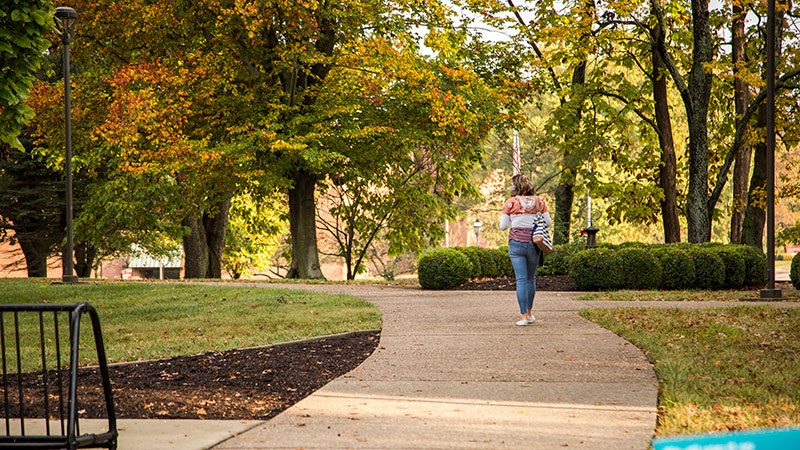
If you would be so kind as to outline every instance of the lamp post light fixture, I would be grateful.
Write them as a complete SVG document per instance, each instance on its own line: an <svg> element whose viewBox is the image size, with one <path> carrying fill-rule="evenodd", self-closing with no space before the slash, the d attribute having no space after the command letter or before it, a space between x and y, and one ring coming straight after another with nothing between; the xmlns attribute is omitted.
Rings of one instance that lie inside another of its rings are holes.
<svg viewBox="0 0 800 450"><path fill-rule="evenodd" d="M66 244L62 251L62 283L77 283L78 277L74 274L73 253L73 219L72 166L71 114L70 63L70 55L69 46L73 38L78 15L74 9L69 7L57 7L55 14L55 20L60 38L63 45L64 92L65 130L65 160L66 182L66 213L67 231Z"/></svg>
<svg viewBox="0 0 800 450"><path fill-rule="evenodd" d="M476 220L474 224L474 229L476 237L476 246L480 247L480 232L482 225L482 224L479 219L476 218Z"/></svg>
<svg viewBox="0 0 800 450"><path fill-rule="evenodd" d="M596 248L596 235L599 229L593 226L592 219L592 206L591 201L590 190L587 190L587 227L582 230L582 234L586 234L587 237L586 248ZM590 164L589 169L589 173L592 174L594 173L593 167Z"/></svg>

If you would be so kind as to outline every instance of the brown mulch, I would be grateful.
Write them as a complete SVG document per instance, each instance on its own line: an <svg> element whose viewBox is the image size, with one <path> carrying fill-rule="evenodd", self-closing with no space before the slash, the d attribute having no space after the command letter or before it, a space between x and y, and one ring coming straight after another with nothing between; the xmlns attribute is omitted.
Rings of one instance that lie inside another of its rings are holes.
<svg viewBox="0 0 800 450"><path fill-rule="evenodd" d="M310 342L282 344L273 347L216 352L193 356L176 357L163 360L116 365L109 368L117 418L205 419L267 419L276 415L304 398L334 379L352 370L373 352L379 341L380 334L376 331L358 334L326 338ZM79 371L79 416L85 418L107 418L98 368ZM43 391L40 374L24 376L25 417L44 417ZM56 375L50 371L48 388L51 398L49 407L51 416L59 418L58 405L51 397L57 389ZM10 403L13 409L10 416L18 416L16 378L9 380ZM26 389L33 383L38 389ZM65 394L67 380L63 384Z"/></svg>
<svg viewBox="0 0 800 450"><path fill-rule="evenodd" d="M516 278L496 278L494 279L488 279L472 280L458 287L457 290L516 290ZM573 291L577 290L575 284L571 281L567 275L559 275L543 276L537 275L536 280L536 287L537 291Z"/></svg>

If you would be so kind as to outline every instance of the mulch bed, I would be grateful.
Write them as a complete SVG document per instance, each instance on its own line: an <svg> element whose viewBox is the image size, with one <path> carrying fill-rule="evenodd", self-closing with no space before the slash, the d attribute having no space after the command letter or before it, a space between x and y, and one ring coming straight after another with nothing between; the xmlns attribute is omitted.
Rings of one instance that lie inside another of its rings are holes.
<svg viewBox="0 0 800 450"><path fill-rule="evenodd" d="M497 278L495 279L488 279L472 280L457 288L457 290L516 290L516 278ZM567 275L563 275L541 276L537 275L536 280L536 287L538 291L573 291L577 290L575 284L571 281Z"/></svg>
<svg viewBox="0 0 800 450"><path fill-rule="evenodd" d="M373 352L379 341L380 333L370 332L345 336L326 338L310 342L284 344L266 348L235 350L113 366L109 368L117 418L206 419L267 419L276 415L304 398L334 379L352 370ZM79 416L85 418L107 418L98 369L79 370ZM44 417L43 391L39 373L34 375L27 374L23 386L39 385L38 389L24 390L26 417ZM16 379L11 379L9 385L10 403L16 410L17 398ZM48 390L51 395L57 390L56 375L50 373ZM51 399L49 407L52 416L58 417L58 405ZM18 416L18 412L12 411L11 417Z"/></svg>

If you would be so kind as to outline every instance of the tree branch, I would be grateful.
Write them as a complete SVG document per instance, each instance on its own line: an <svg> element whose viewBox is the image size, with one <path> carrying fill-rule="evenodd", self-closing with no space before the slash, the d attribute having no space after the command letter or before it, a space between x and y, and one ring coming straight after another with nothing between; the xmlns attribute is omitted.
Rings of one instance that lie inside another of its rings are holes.
<svg viewBox="0 0 800 450"><path fill-rule="evenodd" d="M741 141L751 118L766 97L766 89L763 89L756 97L750 105L743 116L737 128L734 140L721 168L717 176L716 183L707 203L710 216L712 215L716 204L728 179L728 173L738 150L741 145ZM777 81L775 87L776 93L783 89L791 89L794 85L785 82L799 75L800 75L800 69L796 69L781 76Z"/></svg>
<svg viewBox="0 0 800 450"><path fill-rule="evenodd" d="M628 99L618 94L613 93L600 90L597 90L596 93L610 97L614 98L622 102L631 107L631 110L639 116L643 120L651 126L655 131L659 137L661 137L661 133L657 125L654 120L648 117L631 103Z"/></svg>
<svg viewBox="0 0 800 450"><path fill-rule="evenodd" d="M563 90L560 82L552 66L546 63L542 53L535 41L529 36L528 43L531 45L539 59L547 64L547 68L556 88L559 92ZM518 21L525 29L529 28L520 14L516 6L514 5L513 0L508 0L508 4L512 9L514 14ZM563 97L562 96L561 101L563 104L565 101Z"/></svg>

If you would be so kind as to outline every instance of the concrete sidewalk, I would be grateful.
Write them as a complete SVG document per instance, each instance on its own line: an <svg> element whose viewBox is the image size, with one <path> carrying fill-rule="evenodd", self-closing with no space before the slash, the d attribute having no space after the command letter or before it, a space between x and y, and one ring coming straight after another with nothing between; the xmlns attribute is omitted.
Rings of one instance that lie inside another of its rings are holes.
<svg viewBox="0 0 800 450"><path fill-rule="evenodd" d="M461 291L431 292L407 288L363 286L290 286L296 288L343 293L366 299L380 308L385 318L379 348L357 369L331 383L273 419L216 445L213 449L296 448L418 449L461 448L526 448L646 449L656 425L657 380L651 366L639 350L605 329L579 317L574 311L587 304L572 301L572 294L538 292L534 308L537 322L526 327L517 327L515 292Z"/></svg>
<svg viewBox="0 0 800 450"><path fill-rule="evenodd" d="M376 304L385 315L379 348L358 368L334 381L270 421L119 420L120 450L290 449L397 449L508 448L559 449L566 448L646 450L656 423L657 382L652 368L640 351L612 333L579 317L576 312L584 308L648 307L693 308L737 306L742 303L649 301L645 302L584 302L572 300L577 294L539 291L534 307L537 323L518 328L514 291L423 291L417 288L329 285L247 285L251 286L321 291L354 295ZM83 430L103 430L104 421L81 421ZM800 303L747 302L748 306L763 304L800 308Z"/></svg>

